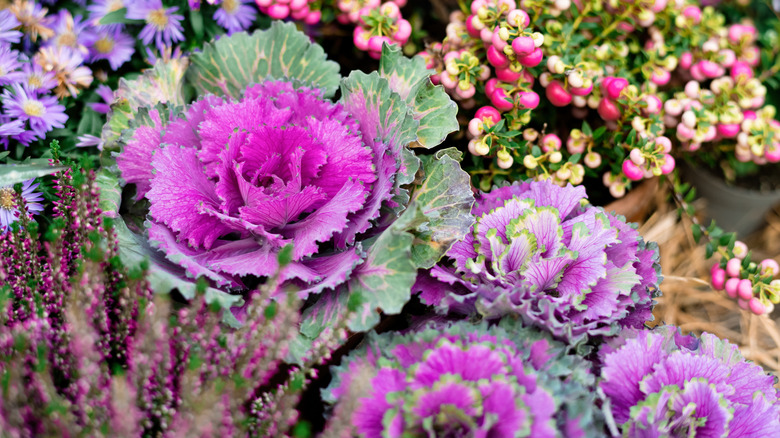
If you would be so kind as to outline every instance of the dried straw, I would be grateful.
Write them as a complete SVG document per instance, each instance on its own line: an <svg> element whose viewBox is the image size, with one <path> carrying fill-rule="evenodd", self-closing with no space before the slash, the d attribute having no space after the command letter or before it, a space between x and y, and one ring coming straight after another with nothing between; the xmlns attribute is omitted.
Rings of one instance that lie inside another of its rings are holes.
<svg viewBox="0 0 780 438"><path fill-rule="evenodd" d="M739 346L744 356L762 366L768 371L780 376L780 305L771 315L757 316L738 307L736 301L728 297L724 292L713 290L708 281L709 269L716 260L705 260L705 245L698 245L693 241L689 221L679 219L674 205L670 203L668 189L662 189L655 195L653 213L645 220L640 222L639 230L646 240L656 241L660 247L662 271L665 278L661 286L663 296L659 298L654 313L655 319L650 326L664 323L678 325L683 332L699 334L703 331L710 332ZM777 208L767 215L767 226L749 237L746 242L754 254L753 259L758 260L771 256L780 262L780 212ZM697 203L697 210L705 206Z"/></svg>

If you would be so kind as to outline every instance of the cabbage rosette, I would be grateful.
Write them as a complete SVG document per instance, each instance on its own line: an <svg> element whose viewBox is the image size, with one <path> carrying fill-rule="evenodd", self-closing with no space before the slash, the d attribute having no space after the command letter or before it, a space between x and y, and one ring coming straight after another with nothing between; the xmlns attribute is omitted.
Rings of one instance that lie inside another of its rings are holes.
<svg viewBox="0 0 780 438"><path fill-rule="evenodd" d="M595 408L594 376L590 374L589 364L582 357L566 355L567 347L534 328L521 328L514 324L489 327L461 321L447 325L433 324L418 331L402 335L397 333L371 334L365 345L344 358L341 365L333 368L334 381L323 393L324 400L332 405L342 401L357 406L350 419L357 436L369 438L394 437L531 437L538 438L603 436L601 414Z"/></svg>
<svg viewBox="0 0 780 438"><path fill-rule="evenodd" d="M657 295L660 276L657 245L643 241L633 226L620 217L588 204L584 187L560 187L548 181L518 183L480 194L472 211L477 221L464 240L453 245L447 253L450 262L441 262L419 278L415 287L424 302L438 307L440 311L464 314L477 314L490 319L513 315L528 324L537 326L568 342L577 343L590 337L614 335L621 327L640 327L652 317L653 297Z"/></svg>
<svg viewBox="0 0 780 438"><path fill-rule="evenodd" d="M117 151L116 163L123 182L134 189L135 206L148 205L148 214L138 223L134 240L146 243L165 275L181 278L206 277L214 288L239 291L273 275L281 283L280 291L294 291L302 298L319 296L319 304L309 307L306 328L313 336L344 312L351 296L361 294L363 306L350 326L363 330L379 319L375 309L396 314L409 299L417 267L431 267L451 244L466 233L472 221L468 213L473 201L466 173L459 168L459 154L449 149L418 158L407 146L432 147L442 142L446 134L457 128L456 106L439 87L431 85L422 59L405 59L398 49L385 47L379 73L354 72L342 80L336 64L326 60L323 50L289 24L275 23L268 30L222 38L186 59L163 62L137 81L122 83L111 119L104 129L106 148ZM197 91L194 100L187 103L181 92L183 82ZM292 244L290 261L280 270L280 250ZM329 100L339 85L341 100Z"/></svg>
<svg viewBox="0 0 780 438"><path fill-rule="evenodd" d="M780 429L780 405L774 385L776 378L766 373L761 367L746 360L736 346L709 333L703 333L699 340L692 336L681 336L677 327L661 326L651 330L628 330L602 347L600 355L603 364L599 386L605 397L606 412L610 412L614 436L649 437L688 437L692 436L757 438L777 436Z"/></svg>

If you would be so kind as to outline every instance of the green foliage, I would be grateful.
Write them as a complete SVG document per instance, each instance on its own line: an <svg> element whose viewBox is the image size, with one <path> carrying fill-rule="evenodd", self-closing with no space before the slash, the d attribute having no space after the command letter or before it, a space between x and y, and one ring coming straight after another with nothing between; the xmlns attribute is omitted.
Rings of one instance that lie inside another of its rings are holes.
<svg viewBox="0 0 780 438"><path fill-rule="evenodd" d="M283 79L296 79L314 87L324 89L326 96L331 97L335 92L340 79L338 63L328 61L322 47L312 43L306 35L296 30L294 24L275 21L268 30L256 32L250 35L244 32L238 33L205 45L202 51L192 55L192 66L188 73L188 80L201 95L207 93L240 97L247 85L259 82L268 78Z"/></svg>

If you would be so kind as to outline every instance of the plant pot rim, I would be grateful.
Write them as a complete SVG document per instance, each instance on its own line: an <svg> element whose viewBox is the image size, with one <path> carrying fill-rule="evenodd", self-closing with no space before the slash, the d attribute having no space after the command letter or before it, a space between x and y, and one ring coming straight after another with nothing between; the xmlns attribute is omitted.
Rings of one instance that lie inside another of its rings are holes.
<svg viewBox="0 0 780 438"><path fill-rule="evenodd" d="M684 161L683 168L684 173L690 172L700 179L709 184L719 186L719 189L736 197L749 199L757 201L774 201L780 198L780 189L771 191L762 191L730 185L723 179L712 173L709 169L693 165Z"/></svg>

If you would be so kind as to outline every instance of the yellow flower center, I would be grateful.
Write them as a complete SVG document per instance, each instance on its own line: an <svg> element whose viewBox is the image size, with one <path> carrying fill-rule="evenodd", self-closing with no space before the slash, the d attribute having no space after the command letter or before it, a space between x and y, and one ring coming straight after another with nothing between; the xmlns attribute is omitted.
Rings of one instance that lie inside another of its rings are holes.
<svg viewBox="0 0 780 438"><path fill-rule="evenodd" d="M146 22L154 26L160 31L164 30L168 24L169 20L165 10L161 8L151 11L147 16Z"/></svg>
<svg viewBox="0 0 780 438"><path fill-rule="evenodd" d="M28 79L28 85L32 88L36 89L42 87L43 83L40 77L36 75L31 75Z"/></svg>
<svg viewBox="0 0 780 438"><path fill-rule="evenodd" d="M40 117L44 113L45 109L44 105L41 102L33 100L27 100L23 105L23 110L28 116L35 117Z"/></svg>
<svg viewBox="0 0 780 438"><path fill-rule="evenodd" d="M68 32L70 33L64 33L59 35L57 39L59 46L72 47L77 47L78 40L75 34Z"/></svg>
<svg viewBox="0 0 780 438"><path fill-rule="evenodd" d="M233 13L238 9L239 3L237 0L223 0L222 4L222 8L228 13L232 14Z"/></svg>
<svg viewBox="0 0 780 438"><path fill-rule="evenodd" d="M6 187L4 188L0 188L0 208L7 210L12 210L16 207L15 200L15 191L11 188Z"/></svg>
<svg viewBox="0 0 780 438"><path fill-rule="evenodd" d="M103 54L110 53L113 49L114 45L114 41L110 38L106 37L103 37L95 42L94 47L98 52Z"/></svg>

